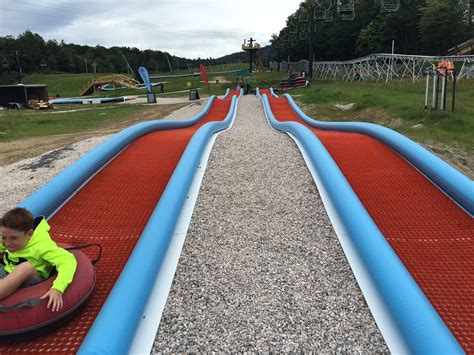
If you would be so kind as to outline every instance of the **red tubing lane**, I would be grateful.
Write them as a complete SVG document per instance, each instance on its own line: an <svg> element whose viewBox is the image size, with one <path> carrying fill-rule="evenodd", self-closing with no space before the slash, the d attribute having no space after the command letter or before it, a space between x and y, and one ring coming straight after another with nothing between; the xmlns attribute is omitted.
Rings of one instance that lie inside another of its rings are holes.
<svg viewBox="0 0 474 355"><path fill-rule="evenodd" d="M216 99L205 117L191 127L180 129L154 132L139 138L94 177L49 220L54 241L75 245L98 243L103 247L102 259L96 264L97 280L95 289L89 301L69 319L28 334L0 339L0 353L23 352L36 352L73 353L77 351L105 301L141 234L152 212L156 206L179 160L189 141L198 128L207 122L224 120L228 112L233 95L240 95L239 91L231 93L226 99ZM137 273L147 271L138 269Z"/></svg>
<svg viewBox="0 0 474 355"><path fill-rule="evenodd" d="M392 149L374 138L361 134L318 130L308 125L296 115L284 98L273 98L265 91L269 100L272 111L278 121L293 121L303 124L314 132L329 152L378 227L458 341L467 353L474 353L474 221L469 215L405 160Z"/></svg>

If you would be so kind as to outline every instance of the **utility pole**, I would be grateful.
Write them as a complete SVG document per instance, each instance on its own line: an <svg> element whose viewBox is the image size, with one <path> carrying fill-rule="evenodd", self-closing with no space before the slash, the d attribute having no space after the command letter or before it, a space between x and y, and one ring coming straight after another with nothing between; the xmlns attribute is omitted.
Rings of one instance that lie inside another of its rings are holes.
<svg viewBox="0 0 474 355"><path fill-rule="evenodd" d="M276 57L277 63L277 70L279 73L280 69L280 54L281 44L280 40L278 40L273 42L272 46L276 52L277 58Z"/></svg>
<svg viewBox="0 0 474 355"><path fill-rule="evenodd" d="M170 70L171 74L173 72L173 68L172 67L169 59L167 54L165 52L165 56L167 60Z"/></svg>
<svg viewBox="0 0 474 355"><path fill-rule="evenodd" d="M17 68L18 72L18 84L21 84L22 72L22 71L19 60L19 56L18 51L15 51L16 55Z"/></svg>
<svg viewBox="0 0 474 355"><path fill-rule="evenodd" d="M253 52L252 50L249 50L249 71L252 72ZM249 48L252 49L253 47L253 42L257 41L251 37L249 40ZM244 39L244 43L245 45L245 41Z"/></svg>
<svg viewBox="0 0 474 355"><path fill-rule="evenodd" d="M280 69L280 50L279 43L276 48L277 50L277 70L279 73Z"/></svg>
<svg viewBox="0 0 474 355"><path fill-rule="evenodd" d="M308 56L309 60L309 78L312 78L313 72L313 58L314 50L313 46L315 29L315 23L314 19L315 15L315 9L317 5L317 2L316 4L308 5L304 3L300 4L308 11L309 19L308 34L309 48L309 52Z"/></svg>
<svg viewBox="0 0 474 355"><path fill-rule="evenodd" d="M468 5L468 20L469 28L473 29L472 28L474 16L473 12L474 2L473 0L470 0L469 4Z"/></svg>
<svg viewBox="0 0 474 355"><path fill-rule="evenodd" d="M86 73L88 73L88 63L87 58L83 59L85 60L85 65Z"/></svg>
<svg viewBox="0 0 474 355"><path fill-rule="evenodd" d="M127 67L127 75L130 72L133 76L134 72L131 67L126 58L122 52L123 51L119 51L119 52L126 63Z"/></svg>
<svg viewBox="0 0 474 355"><path fill-rule="evenodd" d="M94 58L93 66L94 70L94 74L96 74L96 63Z"/></svg>

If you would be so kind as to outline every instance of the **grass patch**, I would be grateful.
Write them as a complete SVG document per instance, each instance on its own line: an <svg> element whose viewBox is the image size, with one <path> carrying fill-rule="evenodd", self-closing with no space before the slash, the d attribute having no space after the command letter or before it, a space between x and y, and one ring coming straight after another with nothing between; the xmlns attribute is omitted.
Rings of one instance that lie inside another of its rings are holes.
<svg viewBox="0 0 474 355"><path fill-rule="evenodd" d="M145 105L123 104L109 105L95 108L85 109L83 105L68 105L65 107L61 107L61 111L64 109L79 109L75 112L65 112L22 110L6 110L0 113L0 142L5 142L23 138L49 136L60 134L66 134L98 130L108 128L115 126L122 126L128 122L138 122L147 119L148 116L153 116L153 120L157 116L164 116L184 105L184 104L167 105L153 106L153 109Z"/></svg>
<svg viewBox="0 0 474 355"><path fill-rule="evenodd" d="M75 97L80 95L80 91L85 84L93 78L98 78L107 74L71 74L65 73L63 74L32 74L25 77L23 81L26 84L46 84L48 88L48 93L50 97Z"/></svg>
<svg viewBox="0 0 474 355"><path fill-rule="evenodd" d="M462 80L457 83L455 112L424 112L424 82L392 82L388 84L380 84L364 82L358 83L345 83L313 80L310 88L292 90L292 93L308 115L318 120L335 121L360 121L371 122L387 126L408 136L414 140L424 144L438 143L462 149L471 155L474 150L474 102L473 98L474 88L474 81ZM348 104L354 103L352 109L345 111L335 108L335 104ZM448 96L447 106L451 109L451 97Z"/></svg>

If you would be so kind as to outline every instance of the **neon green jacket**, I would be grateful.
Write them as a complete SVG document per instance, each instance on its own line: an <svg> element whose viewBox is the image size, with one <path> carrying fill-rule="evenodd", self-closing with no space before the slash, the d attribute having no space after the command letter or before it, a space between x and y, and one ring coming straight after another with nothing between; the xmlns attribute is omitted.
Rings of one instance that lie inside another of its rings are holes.
<svg viewBox="0 0 474 355"><path fill-rule="evenodd" d="M58 275L51 287L63 293L68 286L72 282L77 266L77 262L74 255L62 248L58 247L49 234L50 227L45 218L41 217L42 219L35 229L33 235L27 243L22 249L15 252L9 252L0 242L0 253L4 253L3 260L4 268L7 273L11 273L17 265L26 260L31 263L33 267L37 270L40 276L45 280L49 277L52 270L56 268Z"/></svg>

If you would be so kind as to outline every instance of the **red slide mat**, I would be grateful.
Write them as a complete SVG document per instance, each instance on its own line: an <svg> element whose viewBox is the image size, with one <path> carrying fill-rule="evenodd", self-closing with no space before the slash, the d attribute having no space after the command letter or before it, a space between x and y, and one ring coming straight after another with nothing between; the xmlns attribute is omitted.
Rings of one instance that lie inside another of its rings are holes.
<svg viewBox="0 0 474 355"><path fill-rule="evenodd" d="M472 217L442 192L435 185L392 149L374 138L361 134L319 130L308 125L295 114L285 98L273 98L267 93L272 111L278 121L296 121L310 128L321 141L331 155L376 224L392 247L466 352L474 353L474 245L474 222Z"/></svg>
<svg viewBox="0 0 474 355"><path fill-rule="evenodd" d="M198 128L207 122L223 120L229 111L232 95L225 99L215 99L207 115L191 127L173 130L157 131L146 135L136 140L94 177L49 220L54 241L75 245L98 243L103 247L102 257L96 265L97 279L95 289L89 301L71 318L40 330L28 334L0 339L0 353L23 352L35 352L76 353L120 274L169 180L189 141ZM137 272L146 272L146 270L137 270Z"/></svg>

